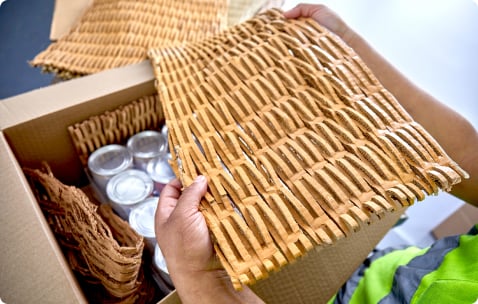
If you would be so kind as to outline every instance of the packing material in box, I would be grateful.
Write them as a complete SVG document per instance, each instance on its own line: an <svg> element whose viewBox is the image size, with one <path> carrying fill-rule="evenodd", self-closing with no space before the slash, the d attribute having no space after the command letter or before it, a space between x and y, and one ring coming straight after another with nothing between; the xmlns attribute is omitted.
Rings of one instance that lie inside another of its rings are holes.
<svg viewBox="0 0 478 304"><path fill-rule="evenodd" d="M0 281L0 298L7 303L19 303L38 302L45 303L86 302L85 291L81 289L66 261L55 238L46 221L22 171L22 167L38 168L44 160L49 164L54 175L65 184L81 186L88 182L66 128L75 123L116 108L138 98L155 92L153 73L149 61L138 64L111 70L47 87L0 101L0 116L1 131L0 140L0 167L2 171L1 186L3 190L1 201L2 212L0 216L2 227L0 238L3 246L0 250L0 259L2 274ZM386 213L383 218L328 247L320 247L266 279L255 284L252 288L268 303L316 303L325 302L349 276L402 214L405 208L392 213ZM173 292L169 297L163 299L160 303L176 303L180 300Z"/></svg>

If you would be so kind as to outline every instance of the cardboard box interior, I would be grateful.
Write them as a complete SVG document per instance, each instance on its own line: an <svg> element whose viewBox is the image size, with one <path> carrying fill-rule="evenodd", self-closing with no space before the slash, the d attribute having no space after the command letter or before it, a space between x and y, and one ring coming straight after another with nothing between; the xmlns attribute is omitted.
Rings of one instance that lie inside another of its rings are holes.
<svg viewBox="0 0 478 304"><path fill-rule="evenodd" d="M26 303L33 302L48 303L85 302L85 298L65 260L52 232L49 228L22 172L22 167L39 167L42 161L48 162L55 176L66 184L82 186L87 182L67 131L68 126L128 103L138 98L155 92L153 72L148 61L139 64L112 70L54 85L0 101L0 169L2 173L0 184L2 190L0 219L2 226L0 237L3 246L0 250L1 271L0 282L0 296L5 303ZM386 216L331 246L312 251L306 256L252 287L267 303L322 303L329 299L398 219L405 208ZM160 303L179 303L178 296L174 292Z"/></svg>

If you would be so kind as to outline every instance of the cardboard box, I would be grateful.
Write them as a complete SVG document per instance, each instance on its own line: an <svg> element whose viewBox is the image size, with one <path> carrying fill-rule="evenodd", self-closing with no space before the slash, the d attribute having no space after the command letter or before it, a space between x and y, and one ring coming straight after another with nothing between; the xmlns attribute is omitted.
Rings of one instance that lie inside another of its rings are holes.
<svg viewBox="0 0 478 304"><path fill-rule="evenodd" d="M449 236L461 234L466 234L478 221L478 208L470 204L465 204L458 209L438 225L432 231L433 236L437 239L443 238Z"/></svg>
<svg viewBox="0 0 478 304"><path fill-rule="evenodd" d="M0 279L0 298L6 303L49 303L86 302L85 298L56 241L22 172L22 167L39 167L41 161L47 161L56 177L66 184L81 186L86 180L67 130L67 126L118 107L138 98L155 92L153 72L148 61L139 64L111 70L54 85L0 101L0 168L2 175L0 186L2 190L0 220L1 225L0 240L2 245L0 249L1 274ZM363 227L359 231L329 247L319 248L252 287L268 303L323 303L336 291L400 217L405 208L396 212L387 214L379 221L375 220L372 225ZM179 303L177 295L173 292L160 303Z"/></svg>
<svg viewBox="0 0 478 304"><path fill-rule="evenodd" d="M59 39L70 32L71 29L78 23L80 19L88 8L93 4L93 0L55 0L55 2L51 26L50 29L50 40L55 41Z"/></svg>

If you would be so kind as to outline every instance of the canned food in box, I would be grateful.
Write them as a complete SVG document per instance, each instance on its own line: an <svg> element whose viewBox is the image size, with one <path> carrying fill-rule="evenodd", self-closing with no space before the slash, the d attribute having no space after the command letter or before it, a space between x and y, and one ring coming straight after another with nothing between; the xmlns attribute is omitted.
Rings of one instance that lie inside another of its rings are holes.
<svg viewBox="0 0 478 304"><path fill-rule="evenodd" d="M159 195L159 194L167 183L168 183L176 177L168 161L168 157L163 157L161 158L156 158L151 160L148 164L146 170L147 172L154 182L154 195Z"/></svg>
<svg viewBox="0 0 478 304"><path fill-rule="evenodd" d="M128 219L129 214L134 205L138 204L150 196L153 190L153 181L145 172L134 169L129 169L124 171L110 179L107 185L106 190L107 195L112 204L113 209L124 219Z"/></svg>
<svg viewBox="0 0 478 304"><path fill-rule="evenodd" d="M127 142L127 146L131 151L133 155L134 164L135 168L141 170L146 171L146 167L149 161L154 158L161 157L165 156L167 151L167 141L163 135L159 132L151 130L143 131L136 134L129 138Z"/></svg>
<svg viewBox="0 0 478 304"><path fill-rule="evenodd" d="M144 237L149 251L152 253L154 252L154 247L156 243L155 232L155 221L154 223L156 208L157 210L158 198L156 197L150 197L136 205L131 211L129 215L129 224L136 232Z"/></svg>
<svg viewBox="0 0 478 304"><path fill-rule="evenodd" d="M111 144L102 147L94 151L88 158L88 167L94 181L94 182L101 192L104 193L108 182L112 177L132 167L133 163L133 158L131 152L124 146L115 144Z"/></svg>

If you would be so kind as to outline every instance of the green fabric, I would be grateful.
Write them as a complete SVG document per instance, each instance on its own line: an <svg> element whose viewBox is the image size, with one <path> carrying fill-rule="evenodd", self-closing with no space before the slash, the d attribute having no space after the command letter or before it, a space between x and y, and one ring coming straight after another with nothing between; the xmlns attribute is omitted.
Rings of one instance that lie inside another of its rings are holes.
<svg viewBox="0 0 478 304"><path fill-rule="evenodd" d="M407 247L409 248L394 251L374 261L365 272L364 276L360 281L351 299L350 304L377 303L391 291L392 286L396 269L400 266L408 264L411 260L417 256L424 254L428 249L420 249L416 247Z"/></svg>
<svg viewBox="0 0 478 304"><path fill-rule="evenodd" d="M439 268L425 276L423 278L416 292L412 299L412 303L431 303L430 300L433 299L433 303L468 303L474 303L478 298L478 235L462 235L460 238L460 243L458 247L447 254ZM448 296L452 301L447 301ZM444 302L437 302L438 299Z"/></svg>
<svg viewBox="0 0 478 304"><path fill-rule="evenodd" d="M329 304L333 304L335 300L337 295L335 295L326 303Z"/></svg>
<svg viewBox="0 0 478 304"><path fill-rule="evenodd" d="M478 282L454 280L440 280L431 283L426 290L423 291L417 300L413 300L413 303L426 304L432 303L437 304L451 304L449 303L458 304L470 304L478 302Z"/></svg>
<svg viewBox="0 0 478 304"><path fill-rule="evenodd" d="M353 291L349 303L392 303L389 301L400 301L407 297L407 301L415 304L436 303L478 303L478 224L468 234L447 238L438 241L431 248L421 249L414 247L393 251L375 259L363 272L364 276L356 283L350 285ZM348 298L352 292L341 292L327 302L333 304L334 300L340 303ZM402 282L404 285L393 288L395 292L391 294L393 283ZM413 288L413 293L407 295L403 293L408 288ZM395 273L400 266L407 266L399 273ZM440 263L433 267L435 258L439 258ZM409 275L412 281L408 280Z"/></svg>

